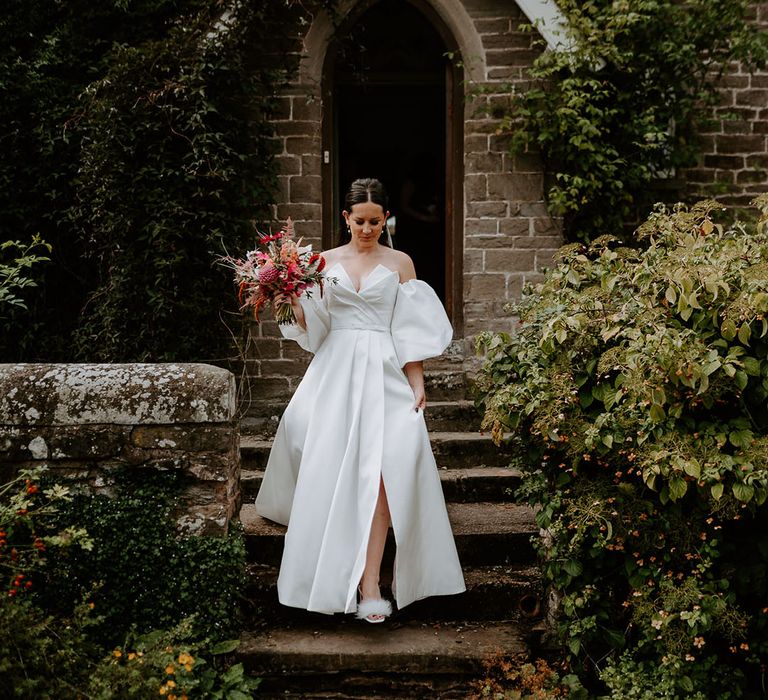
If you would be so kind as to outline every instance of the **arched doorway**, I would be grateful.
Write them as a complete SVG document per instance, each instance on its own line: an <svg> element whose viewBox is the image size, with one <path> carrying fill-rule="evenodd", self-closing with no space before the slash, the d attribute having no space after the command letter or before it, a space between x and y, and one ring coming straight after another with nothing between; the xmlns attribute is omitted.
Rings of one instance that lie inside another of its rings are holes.
<svg viewBox="0 0 768 700"><path fill-rule="evenodd" d="M457 50L449 31L423 0L374 0L360 3L339 30L327 53L324 70L323 177L324 247L337 246L341 230L343 197L350 182L357 177L378 177L389 190L391 209L396 218L394 245L413 257L418 276L433 286L445 304L456 327L460 322L460 265L461 257L462 175L461 120L453 117L460 112L461 101L457 94L461 77L445 53Z"/></svg>

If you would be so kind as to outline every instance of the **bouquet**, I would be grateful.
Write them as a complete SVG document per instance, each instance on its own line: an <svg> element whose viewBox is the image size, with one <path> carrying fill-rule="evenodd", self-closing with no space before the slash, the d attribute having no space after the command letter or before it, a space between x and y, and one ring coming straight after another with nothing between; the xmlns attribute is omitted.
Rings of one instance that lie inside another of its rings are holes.
<svg viewBox="0 0 768 700"><path fill-rule="evenodd" d="M309 298L312 293L311 286L317 284L322 297L324 280L321 273L325 266L325 259L320 253L312 253L311 245L301 246L301 239L294 241L293 222L289 217L284 228L276 234L259 234L259 240L255 249L246 253L244 260L226 256L219 256L219 262L234 270L234 279L238 287L238 299L241 311L252 310L255 321L259 322L259 312L271 302L278 324L290 324L296 321L291 302L292 295L298 297L305 292Z"/></svg>

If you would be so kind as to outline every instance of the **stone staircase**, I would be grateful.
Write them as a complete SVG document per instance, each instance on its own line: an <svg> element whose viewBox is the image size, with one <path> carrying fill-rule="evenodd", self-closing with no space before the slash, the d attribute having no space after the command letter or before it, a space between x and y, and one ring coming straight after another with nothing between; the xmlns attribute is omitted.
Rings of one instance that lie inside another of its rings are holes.
<svg viewBox="0 0 768 700"><path fill-rule="evenodd" d="M469 681L483 675L483 662L496 655L532 652L540 641L544 615L540 577L530 539L537 530L530 509L510 502L520 475L507 467L508 457L479 431L479 417L467 395L464 374L457 367L427 364L425 374L428 402L425 414L468 590L456 596L437 596L412 603L381 624L373 625L354 619L353 615L324 615L291 608L278 604L276 586L285 529L255 514L254 504L279 416L286 404L262 404L241 423L241 444L243 505L240 516L245 531L250 582L247 591L248 624L238 655L250 673L264 677L259 697L344 698L465 698L470 692ZM381 594L389 598L395 546L391 529L381 569Z"/></svg>

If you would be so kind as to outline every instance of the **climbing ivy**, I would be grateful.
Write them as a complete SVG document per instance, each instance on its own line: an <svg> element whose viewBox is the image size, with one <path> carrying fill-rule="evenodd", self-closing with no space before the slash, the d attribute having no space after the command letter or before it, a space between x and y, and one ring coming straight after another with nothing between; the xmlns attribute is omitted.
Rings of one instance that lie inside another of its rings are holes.
<svg viewBox="0 0 768 700"><path fill-rule="evenodd" d="M231 282L224 270L212 265L214 255L251 244L256 222L268 217L277 184L270 119L274 114L278 89L296 68L300 46L295 32L288 31L308 15L299 1L275 3L208 0L122 0L52 3L42 0L8 0L0 21L5 40L0 48L0 119L6 127L0 141L0 240L27 240L38 231L52 246L52 257L38 293L26 299L30 316L3 335L0 348L1 359L109 361L188 360L225 356L230 348L220 310L236 312Z"/></svg>
<svg viewBox="0 0 768 700"><path fill-rule="evenodd" d="M604 233L622 236L625 224L643 218L656 196L647 186L662 173L693 165L700 150L696 135L719 99L717 84L723 73L739 60L747 71L764 65L768 55L768 35L749 20L749 0L588 0L557 0L569 26L562 38L570 42L573 50L549 50L539 54L530 71L530 84L521 89L510 86L510 108L496 113L501 117L500 134L509 134L512 152L520 153L530 149L540 153L547 175L546 193L550 213L563 219L565 236L570 240L588 240ZM532 24L523 24L523 29L534 32Z"/></svg>

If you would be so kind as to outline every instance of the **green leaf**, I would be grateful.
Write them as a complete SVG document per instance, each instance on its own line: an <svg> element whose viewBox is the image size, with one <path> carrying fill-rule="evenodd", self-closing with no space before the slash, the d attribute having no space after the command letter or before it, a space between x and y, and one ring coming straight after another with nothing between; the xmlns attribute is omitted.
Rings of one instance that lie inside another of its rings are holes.
<svg viewBox="0 0 768 700"><path fill-rule="evenodd" d="M722 497L724 489L724 485L721 483L716 483L711 486L711 494L714 499L718 500Z"/></svg>
<svg viewBox="0 0 768 700"><path fill-rule="evenodd" d="M727 340L733 340L736 336L737 331L735 324L732 320L728 319L721 324L721 335Z"/></svg>
<svg viewBox="0 0 768 700"><path fill-rule="evenodd" d="M580 575L583 571L583 567L581 563L575 560L568 560L562 565L562 569L572 577L576 577Z"/></svg>
<svg viewBox="0 0 768 700"><path fill-rule="evenodd" d="M735 383L739 389L743 391L746 387L748 383L748 377L747 373L741 370L737 370L734 377Z"/></svg>
<svg viewBox="0 0 768 700"><path fill-rule="evenodd" d="M685 473L697 479L700 477L701 471L700 466L696 460L691 459L686 461L684 465L684 469Z"/></svg>
<svg viewBox="0 0 768 700"><path fill-rule="evenodd" d="M673 286L671 285L667 287L665 293L665 297L667 301L671 304L675 304L677 297L676 292Z"/></svg>
<svg viewBox="0 0 768 700"><path fill-rule="evenodd" d="M663 421L665 417L665 412L662 406L658 404L652 404L650 410L650 416L653 421L658 422Z"/></svg>
<svg viewBox="0 0 768 700"><path fill-rule="evenodd" d="M751 330L749 324L745 322L741 326L738 331L738 337L740 342L745 345L749 346L749 339L751 335Z"/></svg>
<svg viewBox="0 0 768 700"><path fill-rule="evenodd" d="M671 477L669 481L669 493L671 501L676 501L683 497L687 491L688 486L686 481L681 477Z"/></svg>
<svg viewBox="0 0 768 700"><path fill-rule="evenodd" d="M735 482L732 487L734 495L739 501L746 502L750 501L754 494L754 487L748 484L741 482Z"/></svg>
<svg viewBox="0 0 768 700"><path fill-rule="evenodd" d="M754 376L760 376L761 370L760 361L753 357L745 357L743 360L744 368L745 372L749 375Z"/></svg>
<svg viewBox="0 0 768 700"><path fill-rule="evenodd" d="M233 651L239 647L240 643L240 639L233 639L229 640L224 640L218 643L211 648L209 652L210 654L215 655L229 653Z"/></svg>

